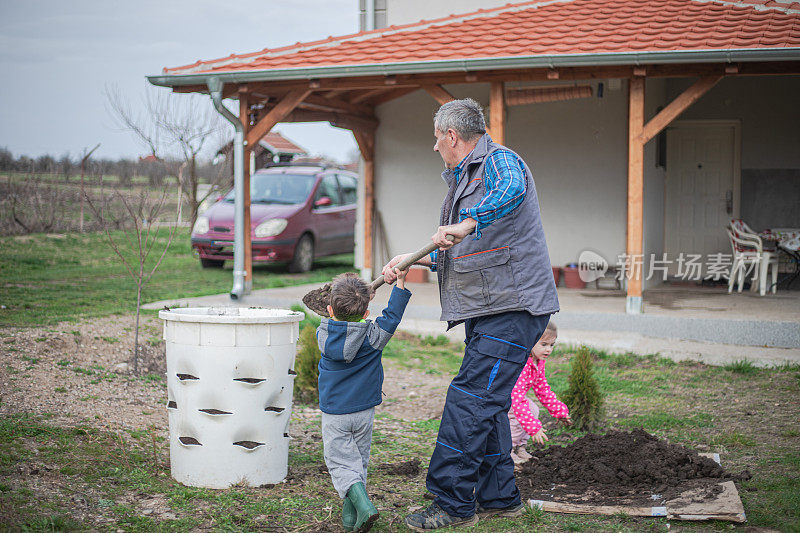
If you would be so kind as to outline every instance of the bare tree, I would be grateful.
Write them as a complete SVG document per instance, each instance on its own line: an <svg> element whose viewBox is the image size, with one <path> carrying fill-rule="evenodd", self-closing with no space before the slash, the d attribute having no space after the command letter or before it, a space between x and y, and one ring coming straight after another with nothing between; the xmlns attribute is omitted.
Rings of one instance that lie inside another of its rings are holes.
<svg viewBox="0 0 800 533"><path fill-rule="evenodd" d="M209 102L199 102L196 97L185 95L177 96L150 88L145 93L145 112L136 113L128 100L116 89L106 88L106 96L111 114L121 127L133 133L150 153L166 166L170 173L177 176L175 165L168 160L170 156L178 158L178 163L187 169L178 180L179 187L189 209L191 225L195 223L200 205L218 188L225 182L225 174L220 171L211 180L211 188L201 195L197 194L200 177L198 171L200 159L209 148L217 145L227 128Z"/></svg>
<svg viewBox="0 0 800 533"><path fill-rule="evenodd" d="M107 197L103 195L98 198L91 198L84 188L82 191L89 206L105 233L109 245L121 261L127 271L136 283L137 291L133 364L135 374L139 373L139 328L142 292L162 262L170 246L175 234L180 216L181 202L177 203L175 216L165 221L161 220L169 189L166 183L158 194L147 188L141 188L138 196L128 197L124 193L116 192ZM158 241L159 228L163 228L165 222L168 229L166 242L155 260L149 259ZM120 216L111 206L114 202L120 202L124 208ZM177 168L177 176L180 182L187 163L184 163ZM121 228L121 233L111 234L113 228Z"/></svg>
<svg viewBox="0 0 800 533"><path fill-rule="evenodd" d="M66 191L49 183L39 174L31 173L23 180L8 180L3 202L8 206L11 220L25 233L58 231L66 228L67 216L70 204L77 199L73 191ZM15 233L20 230L12 232L3 227L3 232Z"/></svg>

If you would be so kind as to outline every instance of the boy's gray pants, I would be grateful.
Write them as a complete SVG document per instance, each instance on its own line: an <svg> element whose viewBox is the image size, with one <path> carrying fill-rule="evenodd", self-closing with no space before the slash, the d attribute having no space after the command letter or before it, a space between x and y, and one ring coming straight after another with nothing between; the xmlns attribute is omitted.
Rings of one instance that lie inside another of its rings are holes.
<svg viewBox="0 0 800 533"><path fill-rule="evenodd" d="M325 462L335 489L341 498L345 498L350 487L360 481L366 486L367 480L367 469L369 460L373 425L374 407L362 411L341 415L322 413L322 432Z"/></svg>

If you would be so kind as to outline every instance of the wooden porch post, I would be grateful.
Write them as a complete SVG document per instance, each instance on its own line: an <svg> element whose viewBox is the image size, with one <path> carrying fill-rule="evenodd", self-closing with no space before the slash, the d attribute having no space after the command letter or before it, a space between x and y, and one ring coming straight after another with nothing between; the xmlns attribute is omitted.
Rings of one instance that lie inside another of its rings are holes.
<svg viewBox="0 0 800 533"><path fill-rule="evenodd" d="M251 144L245 140L244 147L243 167L244 197L244 244L245 294L249 293L252 289L252 245L250 179L251 175L250 160L252 149ZM244 129L244 136L246 140L250 129L248 87L239 88L238 96L239 100L239 117Z"/></svg>
<svg viewBox="0 0 800 533"><path fill-rule="evenodd" d="M489 132L492 139L495 143L501 144L505 144L505 113L504 82L492 82L490 88L490 123Z"/></svg>
<svg viewBox="0 0 800 533"><path fill-rule="evenodd" d="M372 272L373 266L372 262L373 254L373 225L374 203L374 154L375 136L374 132L368 132L353 130L353 133L360 150L362 158L364 159L364 189L365 193L364 214L363 255L362 267L363 275L369 279L374 277Z"/></svg>
<svg viewBox="0 0 800 533"><path fill-rule="evenodd" d="M626 312L630 314L642 314L642 264L643 242L643 166L644 144L642 137L642 133L644 126L644 111L645 79L641 77L634 77L629 79L629 112L628 179L627 214L627 241L626 245L627 263L626 267L627 285Z"/></svg>

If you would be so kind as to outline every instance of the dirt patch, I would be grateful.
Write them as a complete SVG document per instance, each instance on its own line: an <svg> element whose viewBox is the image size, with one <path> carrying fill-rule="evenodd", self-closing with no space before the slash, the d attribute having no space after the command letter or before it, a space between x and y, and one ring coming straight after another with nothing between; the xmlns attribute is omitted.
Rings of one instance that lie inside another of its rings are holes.
<svg viewBox="0 0 800 533"><path fill-rule="evenodd" d="M568 502L578 500L599 504L628 504L659 505L678 496L688 488L699 489L701 499L711 498L720 492L719 482L735 478L712 459L700 456L693 450L661 440L639 428L630 432L611 431L603 435L589 434L564 447L552 447L534 452L532 460L522 466L517 475L517 483L525 498Z"/></svg>
<svg viewBox="0 0 800 533"><path fill-rule="evenodd" d="M91 319L84 322L32 328L0 328L0 414L19 412L48 415L56 425L73 425L83 423L95 427L114 430L144 429L152 426L166 431L167 423L164 343L162 337L162 322L156 317L141 317L139 376L133 376L133 357L134 317L122 315Z"/></svg>
<svg viewBox="0 0 800 533"><path fill-rule="evenodd" d="M411 460L393 463L379 465L378 469L385 473L398 476L410 477L414 477L418 476L421 470L420 465L420 460L415 458Z"/></svg>
<svg viewBox="0 0 800 533"><path fill-rule="evenodd" d="M376 407L376 414L386 414L398 419L409 421L421 421L441 418L447 390L453 375L447 374L437 374L431 375L419 370L403 368L394 361L384 359L384 369L385 377L383 385L384 398L382 404ZM397 431L403 431L402 427L398 425Z"/></svg>

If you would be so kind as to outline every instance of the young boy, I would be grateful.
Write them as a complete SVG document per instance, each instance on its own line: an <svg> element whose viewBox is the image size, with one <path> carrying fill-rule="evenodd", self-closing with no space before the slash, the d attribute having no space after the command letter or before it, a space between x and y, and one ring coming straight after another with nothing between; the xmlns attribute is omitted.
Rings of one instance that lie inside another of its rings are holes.
<svg viewBox="0 0 800 533"><path fill-rule="evenodd" d="M397 285L393 288L387 307L375 321L366 320L369 313L367 308L372 295L369 286L354 273L341 274L333 280L331 288L331 303L328 307L329 319L323 318L317 332L318 343L322 354L319 366L319 395L322 414L322 431L325 461L335 489L343 500L342 523L346 531L368 531L378 517L378 512L366 493L367 469L369 459L375 406L381 403L383 372L381 361L382 352L399 324L411 294L404 286L405 272L398 272Z"/></svg>

